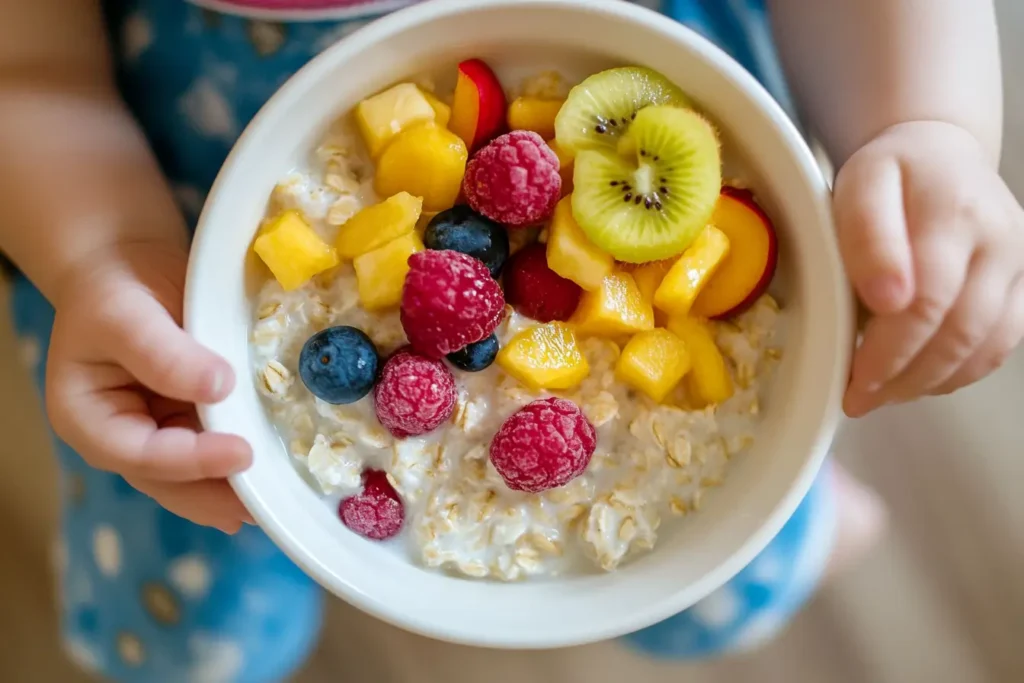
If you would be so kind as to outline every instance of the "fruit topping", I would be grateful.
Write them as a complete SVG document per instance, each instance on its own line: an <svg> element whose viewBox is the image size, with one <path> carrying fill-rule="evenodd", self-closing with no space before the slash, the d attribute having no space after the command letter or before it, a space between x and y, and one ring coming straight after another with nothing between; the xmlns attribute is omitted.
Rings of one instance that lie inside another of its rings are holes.
<svg viewBox="0 0 1024 683"><path fill-rule="evenodd" d="M573 187L574 157L559 145L554 139L548 142L549 147L554 151L559 161L559 172L562 182L561 196L564 197L571 194Z"/></svg>
<svg viewBox="0 0 1024 683"><path fill-rule="evenodd" d="M397 136L380 157L376 167L375 182L376 192L382 196L390 196L404 191L423 199L423 211L436 212L450 208L457 199L465 173L468 154L465 145L459 137L434 123L425 123L406 130Z"/></svg>
<svg viewBox="0 0 1024 683"><path fill-rule="evenodd" d="M510 228L525 227L540 223L549 217L560 197L561 185L558 157L538 134L528 131L513 131L497 138L479 151L468 164L463 185L463 191L470 205L478 212Z"/></svg>
<svg viewBox="0 0 1024 683"><path fill-rule="evenodd" d="M376 348L367 335L357 328L346 326L337 326L320 331L307 340L301 351L298 363L300 377L307 389L316 397L330 404L348 404L359 400L368 394L374 385L378 368L378 356Z"/></svg>
<svg viewBox="0 0 1024 683"><path fill-rule="evenodd" d="M619 67L600 72L589 77L573 88L555 120L556 139L560 145L573 154L585 149L604 149L615 152L617 141L641 110L650 106L665 105L680 107L688 106L688 99L680 89L659 73L643 67Z"/></svg>
<svg viewBox="0 0 1024 683"><path fill-rule="evenodd" d="M447 104L443 102L434 94L421 88L421 92L434 111L435 115L434 119L437 125L444 127L448 126L451 116L451 107Z"/></svg>
<svg viewBox="0 0 1024 683"><path fill-rule="evenodd" d="M409 269L409 257L424 250L424 246L416 232L410 232L376 249L356 257L352 262L356 274L359 297L363 308L371 312L398 306L401 302L404 283Z"/></svg>
<svg viewBox="0 0 1024 683"><path fill-rule="evenodd" d="M561 200L556 207L552 220L549 226L546 250L548 266L557 274L574 282L584 289L590 291L598 289L606 276L612 272L614 265L614 258L594 245L578 226L572 214L571 199L567 197Z"/></svg>
<svg viewBox="0 0 1024 683"><path fill-rule="evenodd" d="M492 334L504 316L505 301L501 289L484 264L476 258L451 250L428 250L412 255L409 259L410 269L406 278L401 301L401 322L411 345L419 352L431 358L439 359L468 345L482 340Z"/></svg>
<svg viewBox="0 0 1024 683"><path fill-rule="evenodd" d="M666 259L646 263L633 268L631 273L641 294L646 301L653 303L655 292L677 259Z"/></svg>
<svg viewBox="0 0 1024 683"><path fill-rule="evenodd" d="M298 211L290 210L280 214L261 230L254 243L253 249L268 267L283 289L289 292L300 287L316 275L338 265L339 259L336 250L324 241L304 219Z"/></svg>
<svg viewBox="0 0 1024 683"><path fill-rule="evenodd" d="M651 304L643 299L632 276L628 273L614 272L604 278L600 288L591 292L585 292L576 311L569 321L581 335L614 337L654 329L654 314Z"/></svg>
<svg viewBox="0 0 1024 683"><path fill-rule="evenodd" d="M509 261L504 274L505 294L506 300L521 314L541 322L549 322L554 320L567 321L579 305L581 293L580 285L559 275L549 267L544 244L532 244L517 252Z"/></svg>
<svg viewBox="0 0 1024 683"><path fill-rule="evenodd" d="M478 372L484 370L492 364L499 351L499 343L496 335L492 334L484 340L470 344L458 351L447 355L447 359L456 367L467 372Z"/></svg>
<svg viewBox="0 0 1024 683"><path fill-rule="evenodd" d="M555 100L530 97L519 97L509 105L507 116L508 127L512 130L525 130L532 131L540 135L544 140L549 140L555 137L555 119L563 104L563 100Z"/></svg>
<svg viewBox="0 0 1024 683"><path fill-rule="evenodd" d="M360 131L372 158L377 159L395 136L411 126L434 120L437 114L423 92L416 85L409 83L402 83L364 100L356 106L355 117Z"/></svg>
<svg viewBox="0 0 1024 683"><path fill-rule="evenodd" d="M778 259L777 235L770 219L758 205L750 191L724 187L712 217L712 223L729 238L730 251L693 303L693 314L709 318L724 318L733 316L746 310L764 293L774 276Z"/></svg>
<svg viewBox="0 0 1024 683"><path fill-rule="evenodd" d="M363 475L363 490L360 494L343 499L339 506L339 515L344 525L354 532L372 540L386 540L398 534L404 524L404 504L382 470L367 470Z"/></svg>
<svg viewBox="0 0 1024 683"><path fill-rule="evenodd" d="M428 358L404 347L393 354L384 364L374 394L374 404L378 421L397 439L426 434L450 419L456 403L456 389L454 379L447 367L441 361Z"/></svg>
<svg viewBox="0 0 1024 683"><path fill-rule="evenodd" d="M668 329L683 340L689 352L693 367L685 382L691 401L696 404L707 405L717 405L729 399L733 393L733 385L724 358L716 344L708 323L688 316L671 316L667 324Z"/></svg>
<svg viewBox="0 0 1024 683"><path fill-rule="evenodd" d="M644 393L655 402L662 402L691 368L691 359L685 342L668 330L658 328L653 330L639 333L632 337L623 349L617 361L615 370L616 378L622 382Z"/></svg>
<svg viewBox="0 0 1024 683"><path fill-rule="evenodd" d="M590 368L578 345L573 329L568 325L556 322L532 327L522 330L506 343L498 355L497 361L502 370L532 390L553 389L571 389L588 376Z"/></svg>
<svg viewBox="0 0 1024 683"><path fill-rule="evenodd" d="M721 186L721 162L717 135L709 123L693 111L669 106L642 109L621 139L617 150L602 149L578 152L574 164L573 213L579 225L595 244L621 261L639 263L673 257L681 253L696 239L711 217Z"/></svg>
<svg viewBox="0 0 1024 683"><path fill-rule="evenodd" d="M458 205L439 213L431 219L424 233L424 243L429 250L452 250L477 258L485 264L493 277L497 277L509 256L509 241L507 233L501 225L473 211L468 205Z"/></svg>
<svg viewBox="0 0 1024 683"><path fill-rule="evenodd" d="M449 128L462 139L470 150L474 150L500 133L504 127L507 104L504 90L496 75L481 59L471 59L458 64L458 75L454 93L451 118Z"/></svg>
<svg viewBox="0 0 1024 683"><path fill-rule="evenodd" d="M525 406L506 420L491 442L490 461L510 489L535 493L562 486L583 473L588 465L596 447L596 433L594 428L575 404L565 399L549 398L535 401Z"/></svg>
<svg viewBox="0 0 1024 683"><path fill-rule="evenodd" d="M728 254L730 249L730 242L724 233L712 225L708 225L696 240L673 265L656 290L654 297L654 305L659 309L673 315L686 315L690 310L694 301L702 289Z"/></svg>
<svg viewBox="0 0 1024 683"><path fill-rule="evenodd" d="M403 191L396 194L379 203L367 207L359 211L341 226L335 244L341 258L351 259L383 246L394 239L413 232L422 210L422 199Z"/></svg>

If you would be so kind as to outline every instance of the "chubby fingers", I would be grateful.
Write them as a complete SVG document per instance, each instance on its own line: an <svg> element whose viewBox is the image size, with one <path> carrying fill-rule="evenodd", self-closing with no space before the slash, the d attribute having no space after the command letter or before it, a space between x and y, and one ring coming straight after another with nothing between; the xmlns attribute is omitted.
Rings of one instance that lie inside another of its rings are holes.
<svg viewBox="0 0 1024 683"><path fill-rule="evenodd" d="M156 300L143 291L126 298L123 313L117 317L109 335L109 354L118 360L123 367L142 384L157 394L184 402L202 404L216 403L227 397L233 389L235 380L233 370L228 362L193 339Z"/></svg>
<svg viewBox="0 0 1024 683"><path fill-rule="evenodd" d="M185 482L223 478L248 468L252 455L250 446L238 436L200 431L193 418L174 420L164 427L157 423L144 396L131 386L131 376L115 366L51 362L48 380L48 406L51 420L58 434L95 468L120 474L127 479ZM181 405L180 412L185 415L191 408Z"/></svg>
<svg viewBox="0 0 1024 683"><path fill-rule="evenodd" d="M225 480L210 480L185 483L126 478L130 485L152 498L169 511L199 525L212 527L231 535L238 532L243 523L254 523L252 518L229 485Z"/></svg>

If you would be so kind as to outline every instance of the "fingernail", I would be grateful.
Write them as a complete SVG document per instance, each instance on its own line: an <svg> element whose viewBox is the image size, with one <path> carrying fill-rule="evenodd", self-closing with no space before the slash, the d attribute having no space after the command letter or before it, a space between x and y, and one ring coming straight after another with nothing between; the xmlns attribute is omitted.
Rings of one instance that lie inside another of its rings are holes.
<svg viewBox="0 0 1024 683"><path fill-rule="evenodd" d="M211 395L215 400L219 400L224 397L228 390L231 377L231 373L230 368L222 364L218 364L212 374L210 382L210 389Z"/></svg>
<svg viewBox="0 0 1024 683"><path fill-rule="evenodd" d="M888 274L869 279L864 288L864 296L869 307L876 310L889 311L897 306L902 299L904 286L903 278L897 275Z"/></svg>

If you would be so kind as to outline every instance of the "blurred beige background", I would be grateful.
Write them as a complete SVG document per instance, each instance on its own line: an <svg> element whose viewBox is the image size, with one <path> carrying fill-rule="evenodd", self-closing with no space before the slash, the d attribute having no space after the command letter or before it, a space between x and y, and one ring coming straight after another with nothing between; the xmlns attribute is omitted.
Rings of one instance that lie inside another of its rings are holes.
<svg viewBox="0 0 1024 683"><path fill-rule="evenodd" d="M550 653L501 653L437 644L376 622L337 601L332 603L326 635L311 664L295 682L410 683L524 683L599 683L628 680L640 683L966 683L1010 683L1024 680L1024 355L1022 350L995 376L957 396L894 409L846 427L837 444L838 457L880 490L892 509L893 528L886 540L861 566L821 592L783 637L760 652L737 661L698 665L652 664L610 644ZM8 327L5 296L0 302L0 428L5 443L0 449L0 584L0 680L15 683L76 683L89 680L69 666L57 645L47 551L56 509L53 466L35 391L18 360L20 350ZM1007 104L1004 174L1018 196L1024 197L1024 2L1000 0Z"/></svg>

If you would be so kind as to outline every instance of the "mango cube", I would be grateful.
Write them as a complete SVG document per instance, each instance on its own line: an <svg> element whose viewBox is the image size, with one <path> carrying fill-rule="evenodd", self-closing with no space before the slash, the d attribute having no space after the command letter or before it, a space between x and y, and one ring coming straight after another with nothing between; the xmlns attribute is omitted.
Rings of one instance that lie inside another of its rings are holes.
<svg viewBox="0 0 1024 683"><path fill-rule="evenodd" d="M554 322L533 326L521 331L505 344L498 354L496 360L499 366L508 374L532 390L553 389L571 389L588 376L590 370L589 365L580 349L572 328L564 323Z"/></svg>
<svg viewBox="0 0 1024 683"><path fill-rule="evenodd" d="M352 259L380 247L406 234L413 232L422 211L422 200L405 192L399 192L380 203L364 208L343 224L340 228L335 245L341 258Z"/></svg>
<svg viewBox="0 0 1024 683"><path fill-rule="evenodd" d="M691 368L691 359L685 342L670 331L659 328L633 335L623 349L616 363L615 373L618 380L642 392L656 402L662 402Z"/></svg>
<svg viewBox="0 0 1024 683"><path fill-rule="evenodd" d="M411 255L423 250L424 246L416 232L409 232L385 245L354 258L353 265L357 278L358 292L362 306L369 311L381 310L399 305L406 276L409 270L408 260Z"/></svg>
<svg viewBox="0 0 1024 683"><path fill-rule="evenodd" d="M298 211L290 210L282 213L262 228L254 243L254 250L268 267L276 279L286 291L296 290L315 276L338 265L339 259L337 252L318 235Z"/></svg>
<svg viewBox="0 0 1024 683"><path fill-rule="evenodd" d="M421 89L421 92L433 109L435 114L435 122L442 127L447 127L451 117L451 107L447 104L443 102L434 94L426 90Z"/></svg>
<svg viewBox="0 0 1024 683"><path fill-rule="evenodd" d="M577 224L572 214L571 197L566 197L558 203L549 226L547 244L547 264L555 273L576 283L585 290L591 291L599 289L605 277L612 272L614 265L614 258L593 244Z"/></svg>
<svg viewBox="0 0 1024 683"><path fill-rule="evenodd" d="M402 83L362 101L355 108L355 118L360 131L372 158L376 159L395 136L412 125L435 120L435 110L420 88L410 83Z"/></svg>
<svg viewBox="0 0 1024 683"><path fill-rule="evenodd" d="M661 310L672 315L686 315L703 287L710 279L729 252L729 241L725 233L710 224L683 253L666 275L654 294L654 305Z"/></svg>
<svg viewBox="0 0 1024 683"><path fill-rule="evenodd" d="M686 316L672 316L668 322L668 329L684 341L689 351L693 366L692 371L685 380L691 398L696 402L706 405L717 405L729 399L733 393L733 384L727 368L725 360L715 342L710 326L702 319Z"/></svg>
<svg viewBox="0 0 1024 683"><path fill-rule="evenodd" d="M418 125L402 132L391 142L378 161L375 173L375 189L380 196L390 196L403 191L423 199L423 211L436 212L447 210L453 206L460 192L468 158L468 151L462 138L431 122Z"/></svg>
<svg viewBox="0 0 1024 683"><path fill-rule="evenodd" d="M613 272L605 277L597 291L584 291L579 305L569 321L579 334L608 337L612 338L654 329L654 313L650 302L644 300L633 278L629 273Z"/></svg>
<svg viewBox="0 0 1024 683"><path fill-rule="evenodd" d="M672 267L675 261L671 259L643 263L633 270L632 274L639 290L644 299L653 304L655 292L661 284L667 274Z"/></svg>
<svg viewBox="0 0 1024 683"><path fill-rule="evenodd" d="M555 138L555 119L565 100L544 99L533 97L519 97L508 106L507 121L510 130L526 130L536 132L546 140Z"/></svg>
<svg viewBox="0 0 1024 683"><path fill-rule="evenodd" d="M571 152L559 145L556 140L549 140L548 145L555 153L559 161L559 172L562 183L562 197L567 196L572 193L573 187L574 157Z"/></svg>

